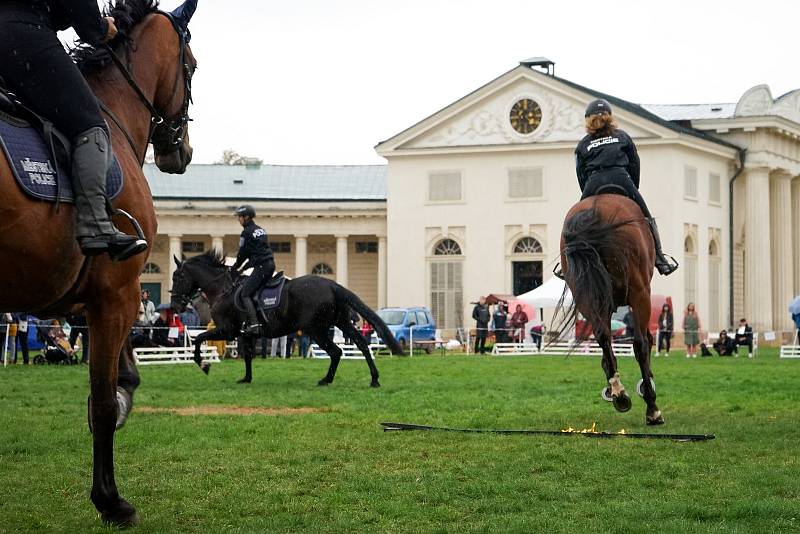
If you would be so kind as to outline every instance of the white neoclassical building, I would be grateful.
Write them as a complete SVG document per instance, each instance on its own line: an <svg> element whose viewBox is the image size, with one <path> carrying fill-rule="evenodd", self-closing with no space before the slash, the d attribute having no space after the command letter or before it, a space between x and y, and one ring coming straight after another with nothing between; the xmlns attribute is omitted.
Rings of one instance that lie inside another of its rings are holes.
<svg viewBox="0 0 800 534"><path fill-rule="evenodd" d="M745 315L757 330L792 330L786 305L800 289L800 89L774 99L765 85L751 89L735 104L637 105L551 75L550 63L539 58L525 62L375 147L388 166L253 166L191 165L185 176L165 176L151 166L145 169L153 190L159 223L158 237L142 280L166 299L173 255L190 256L214 246L234 255L240 230L230 214L238 203L254 203L275 247L277 267L292 275L313 272L332 277L352 288L372 307L427 305L445 330L471 325L471 303L487 293L520 294L552 276L564 214L579 197L572 150L583 134L583 110L589 101L600 96L610 101L621 126L636 140L642 162L642 193L659 222L665 251L677 257L682 269L669 277L654 277L653 292L671 296L677 311L695 301L705 330L718 330Z"/></svg>

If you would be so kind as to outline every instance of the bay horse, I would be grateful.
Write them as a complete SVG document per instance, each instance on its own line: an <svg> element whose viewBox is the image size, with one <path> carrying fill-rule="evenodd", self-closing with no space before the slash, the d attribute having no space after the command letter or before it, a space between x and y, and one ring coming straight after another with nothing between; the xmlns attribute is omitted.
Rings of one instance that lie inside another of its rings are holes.
<svg viewBox="0 0 800 534"><path fill-rule="evenodd" d="M329 337L329 328L337 326L346 337L352 339L363 355L370 370L372 387L380 387L378 371L373 360L368 342L351 322L351 309L372 325L393 355L403 354L403 350L382 319L353 292L331 280L313 274L285 280L282 290L280 303L276 309L268 311L266 324L262 323L264 337L277 338L302 330L330 356L329 372L317 383L322 386L332 384L343 352ZM241 326L246 314L237 308L234 302L234 289L239 286L226 265L222 254L213 249L203 254L183 261L174 258L177 268L173 275L171 306L178 313L183 312L193 295L202 290L211 307L211 316L217 328L199 334L195 340L194 360L207 374L210 365L201 361L201 344L209 340L233 340L241 336ZM255 344L255 336L244 336L245 376L238 383L250 383L252 379L252 361Z"/></svg>
<svg viewBox="0 0 800 534"><path fill-rule="evenodd" d="M117 525L131 525L139 522L135 508L120 496L114 478L113 441L116 428L124 423L131 408L133 392L139 381L127 336L139 310L139 277L148 256L144 253L115 264L107 256L83 257L75 237L75 212L73 204L54 204L31 199L23 194L4 155L0 158L0 278L8 282L0 293L0 312L26 311L40 318L85 313L90 331L90 390L88 420L93 442L93 479L91 499L105 522ZM148 144L152 139L157 167L168 173L182 173L190 161L192 150L188 140L187 111L190 98L190 79L196 64L187 43L188 23L197 1L189 0L173 13L160 12L155 0L119 0L107 7L107 14L115 18L119 33L107 48L80 48L72 54L98 98L109 122L113 147L124 174L124 188L112 205L134 216L146 241L152 245L157 225L150 188L141 170ZM129 220L117 216L120 229L130 234L136 230ZM127 65L117 55L122 55Z"/></svg>
<svg viewBox="0 0 800 534"><path fill-rule="evenodd" d="M572 293L573 301L560 330L564 332L579 311L591 325L595 337L603 352L602 364L608 384L602 393L604 400L610 401L618 411L625 412L631 408L631 400L621 382L613 349L610 325L612 313L619 305L630 305L635 323L633 342L635 357L639 365L642 378L638 388L646 403L646 424L659 425L665 422L656 404L656 393L650 361L653 339L648 327L651 310L650 299L655 257L655 245L647 221L635 202L621 194L601 194L584 199L573 206L566 215L561 236L561 264L566 283Z"/></svg>

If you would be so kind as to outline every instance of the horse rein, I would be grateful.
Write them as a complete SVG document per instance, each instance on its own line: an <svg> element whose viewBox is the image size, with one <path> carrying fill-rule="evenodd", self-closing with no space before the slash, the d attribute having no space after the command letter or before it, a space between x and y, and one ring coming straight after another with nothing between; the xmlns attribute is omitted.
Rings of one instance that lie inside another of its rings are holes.
<svg viewBox="0 0 800 534"><path fill-rule="evenodd" d="M179 61L182 65L184 81L184 96L181 110L177 116L171 119L165 119L152 104L133 78L129 70L109 44L102 45L129 86L133 89L140 101L147 109L151 117L147 144L153 143L154 148L166 153L173 152L182 143L188 123L191 119L187 113L192 102L191 87L192 69L186 60L185 48L187 44L186 37L170 14L159 11L158 13L169 19L179 38L180 48ZM116 116L103 102L99 102L102 109L122 132L140 163L144 164L145 154L139 155L131 135ZM167 128L165 135L159 133L160 128Z"/></svg>

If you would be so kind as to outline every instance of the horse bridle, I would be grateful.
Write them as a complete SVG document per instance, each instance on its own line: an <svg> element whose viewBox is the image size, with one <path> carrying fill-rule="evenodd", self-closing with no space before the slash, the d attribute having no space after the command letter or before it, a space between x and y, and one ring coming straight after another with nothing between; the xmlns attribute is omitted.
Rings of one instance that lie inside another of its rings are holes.
<svg viewBox="0 0 800 534"><path fill-rule="evenodd" d="M105 43L104 47L130 87L134 90L142 104L147 108L151 116L148 138L148 144L152 143L155 149L163 153L174 152L183 143L186 130L191 119L188 112L192 102L191 85L193 70L186 58L187 35L169 13L158 11L157 13L163 15L170 21L178 36L180 45L179 61L182 66L184 81L184 96L180 112L175 117L165 119L148 99L131 75L130 71L109 45ZM123 133L135 155L137 151L131 135L114 114L101 101L101 107ZM139 161L143 164L145 157L144 153L138 156Z"/></svg>

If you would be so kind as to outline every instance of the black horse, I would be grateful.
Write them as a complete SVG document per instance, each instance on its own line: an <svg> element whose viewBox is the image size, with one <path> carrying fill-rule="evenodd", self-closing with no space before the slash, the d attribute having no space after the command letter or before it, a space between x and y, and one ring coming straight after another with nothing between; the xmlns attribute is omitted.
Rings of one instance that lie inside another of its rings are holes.
<svg viewBox="0 0 800 534"><path fill-rule="evenodd" d="M330 365L327 374L317 384L324 385L332 384L342 353L341 349L330 339L328 332L331 326L339 327L345 336L353 340L366 359L372 378L370 387L379 387L378 372L370 352L369 344L351 322L351 309L371 324L393 354L403 354L402 349L383 320L354 293L333 281L318 276L308 275L293 279L287 279L282 289L280 305L275 309L266 312L266 323L262 322L263 335L270 338L280 337L301 330L308 335L330 356ZM243 278L234 279L221 254L213 250L182 262L174 257L178 268L173 275L171 305L175 311L182 312L190 298L198 291L202 291L210 303L212 319L217 327L196 336L194 361L208 374L209 364L203 364L201 358L201 344L208 340L233 340L241 336L241 327L245 314L236 307L234 301L235 289ZM252 379L252 361L255 345L255 337L249 336L243 339L246 375L239 383L250 383Z"/></svg>

